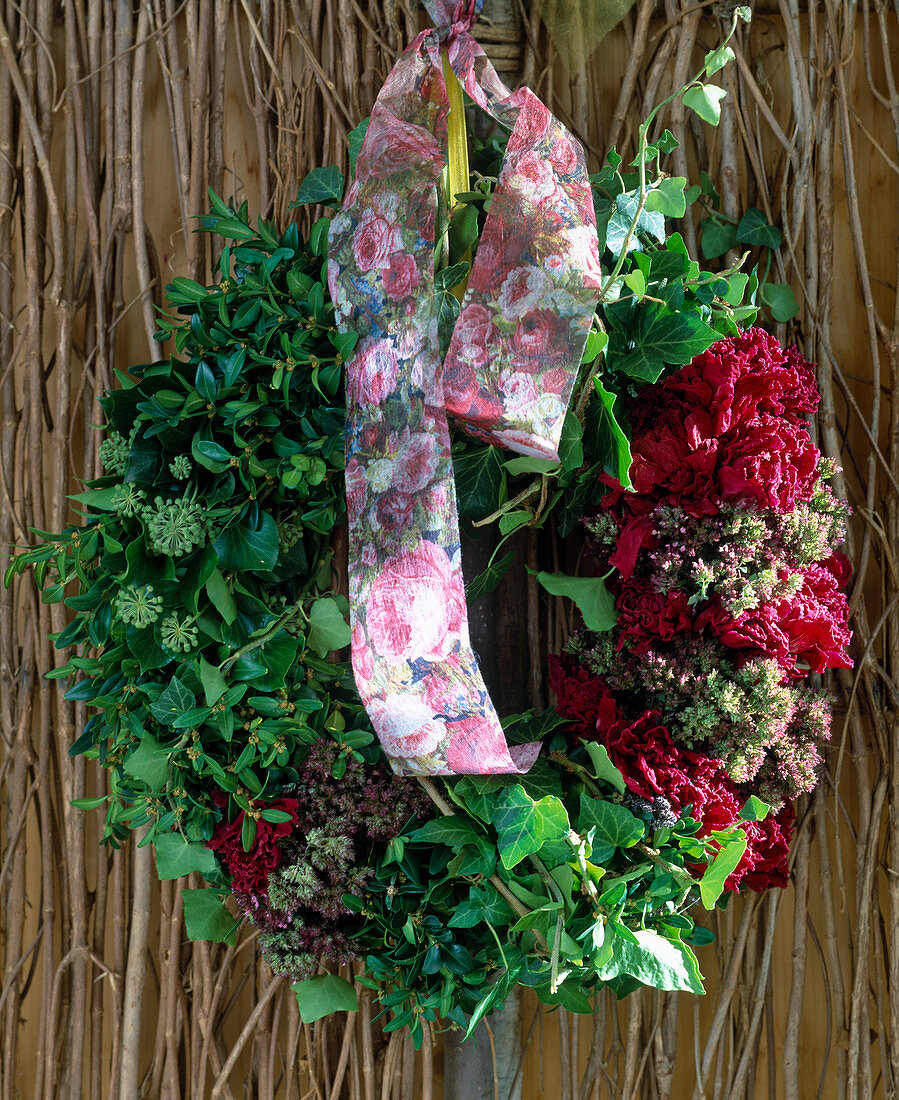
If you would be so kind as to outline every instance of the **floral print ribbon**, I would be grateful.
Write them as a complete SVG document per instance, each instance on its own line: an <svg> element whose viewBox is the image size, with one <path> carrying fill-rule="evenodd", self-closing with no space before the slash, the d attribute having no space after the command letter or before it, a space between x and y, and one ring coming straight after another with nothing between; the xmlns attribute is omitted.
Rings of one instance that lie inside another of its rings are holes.
<svg viewBox="0 0 899 1100"><path fill-rule="evenodd" d="M394 770L403 775L526 772L536 758L538 746L508 747L470 644L447 413L478 438L527 455L555 459L563 422L598 295L601 276L592 195L582 147L527 88L510 94L469 32L480 6L477 0L433 0L427 5L436 27L419 35L401 56L378 96L344 204L330 226L329 282L339 326L362 336L347 370L346 482L349 524L349 581L353 668L359 691ZM438 180L446 162L448 101L441 50L470 98L512 133L445 361L440 360L433 279Z"/></svg>

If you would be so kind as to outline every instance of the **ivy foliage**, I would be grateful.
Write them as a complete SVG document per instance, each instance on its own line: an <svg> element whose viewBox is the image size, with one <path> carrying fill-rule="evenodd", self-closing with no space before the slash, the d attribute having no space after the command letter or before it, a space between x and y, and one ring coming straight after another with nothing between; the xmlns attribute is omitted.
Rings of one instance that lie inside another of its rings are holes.
<svg viewBox="0 0 899 1100"><path fill-rule="evenodd" d="M487 1013L499 1009L515 984L533 988L541 1002L581 1013L592 1011L590 997L605 984L621 997L641 986L703 993L702 980L693 947L711 942L713 934L695 923L688 910L699 900L712 909L746 843L741 828L699 840L699 825L686 815L664 826L626 800L624 780L599 744L571 750L564 737L550 733L544 756L524 778L467 776L448 782L444 814L393 841L377 868L364 897L345 899L364 921L358 937L368 977L360 980L380 992L381 1005L392 1014L385 1031L409 1027L416 1044L422 1039L422 1020L450 1020L470 1032Z"/></svg>

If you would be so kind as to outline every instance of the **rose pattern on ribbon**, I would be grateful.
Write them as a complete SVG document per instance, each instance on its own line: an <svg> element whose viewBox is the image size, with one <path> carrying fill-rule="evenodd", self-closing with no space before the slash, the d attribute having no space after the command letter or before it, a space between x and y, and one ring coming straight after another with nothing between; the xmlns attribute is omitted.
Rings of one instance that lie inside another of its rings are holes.
<svg viewBox="0 0 899 1100"><path fill-rule="evenodd" d="M347 368L346 482L349 530L349 584L353 668L358 690L392 766L399 774L491 774L526 771L535 761L538 745L509 748L470 645L447 414L477 438L524 454L555 459L562 426L598 296L601 276L592 194L582 147L527 88L510 94L469 32L479 3L427 3L436 27L419 35L400 58L378 96L345 201L330 228L329 279L338 325L362 337ZM442 50L469 97L512 133L445 361L440 360L434 290L434 260L437 184L447 158L448 97L441 59Z"/></svg>

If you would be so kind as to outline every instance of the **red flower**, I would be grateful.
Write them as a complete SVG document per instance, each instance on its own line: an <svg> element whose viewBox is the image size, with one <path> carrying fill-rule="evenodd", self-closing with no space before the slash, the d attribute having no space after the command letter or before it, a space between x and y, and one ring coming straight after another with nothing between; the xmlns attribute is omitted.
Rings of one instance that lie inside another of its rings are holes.
<svg viewBox="0 0 899 1100"><path fill-rule="evenodd" d="M729 827L737 820L741 804L736 785L729 779L718 760L675 745L667 728L660 724L659 711L648 711L631 723L619 718L607 724L601 721L597 728L598 739L604 743L614 764L619 768L630 791L641 797L651 799L659 794L667 799L676 813L691 805L691 816L702 823L701 835L707 835L715 830Z"/></svg>
<svg viewBox="0 0 899 1100"><path fill-rule="evenodd" d="M721 495L724 499L756 504L760 507L782 512L790 511L798 501L810 501L818 480L818 462L820 454L809 437L806 429L785 419L769 415L764 415L756 420L741 424L724 435L719 441L720 466L717 477Z"/></svg>
<svg viewBox="0 0 899 1100"><path fill-rule="evenodd" d="M745 798L718 760L676 745L666 727L660 723L659 711L648 711L631 723L621 716L616 703L603 681L580 666L574 657L550 658L550 684L557 697L556 712L571 721L571 731L581 739L603 742L631 793L648 800L661 795L678 815L689 805L691 816L701 823L700 836L708 836L715 830L733 828ZM789 845L794 817L789 803L773 818L743 825L749 842L740 863L727 881L724 889L736 891L741 885L757 891L787 884Z"/></svg>
<svg viewBox="0 0 899 1100"><path fill-rule="evenodd" d="M641 578L632 577L622 583L616 601L618 612L618 626L620 633L616 648L621 649L627 642L636 654L648 653L655 641L669 641L679 634L693 632L693 615L685 592L674 588L662 594L652 587L651 583Z"/></svg>
<svg viewBox="0 0 899 1100"><path fill-rule="evenodd" d="M690 514L697 516L712 514L718 511L715 473L718 457L718 441L700 435L694 428L689 429L682 418L671 424L661 421L633 440L630 476L634 491L638 494L681 506Z"/></svg>
<svg viewBox="0 0 899 1100"><path fill-rule="evenodd" d="M787 674L803 677L810 670L820 673L827 668L852 667L852 662L843 648L852 639L848 624L849 607L846 598L840 589L845 566L843 556L834 556L826 562L813 564L801 570L802 585L796 595L764 603L734 619L718 605L708 609L696 619L696 630L707 629L725 645L740 652L744 660L762 656L776 659Z"/></svg>
<svg viewBox="0 0 899 1100"><path fill-rule="evenodd" d="M609 563L617 569L625 581L633 574L640 551L645 547L651 548L657 544L655 536L655 522L651 514L632 516L626 520L620 530L615 550L609 559Z"/></svg>
<svg viewBox="0 0 899 1100"><path fill-rule="evenodd" d="M639 396L635 411L635 430L658 421L660 414L671 422L691 420L708 437L719 436L738 424L748 422L766 413L796 421L799 414L815 412L819 401L812 365L806 362L795 348L783 350L775 338L760 328L752 328L737 336L721 340L659 384L645 388Z"/></svg>
<svg viewBox="0 0 899 1100"><path fill-rule="evenodd" d="M743 886L759 893L774 887L785 888L789 883L789 854L795 821L795 813L791 803L786 803L778 813L759 822L747 822L743 827L747 835L748 843L741 861L725 883L725 890L735 890Z"/></svg>
<svg viewBox="0 0 899 1100"><path fill-rule="evenodd" d="M549 686L557 697L555 709L561 717L571 720L571 731L590 737L595 734L597 723L603 710L611 707L614 713L615 704L604 682L587 671L571 655L549 656Z"/></svg>
<svg viewBox="0 0 899 1100"><path fill-rule="evenodd" d="M282 856L279 841L290 834L297 819L297 800L288 798L268 803L256 803L258 809L276 809L290 814L290 821L271 823L260 817L256 820L256 834L249 852L243 851L242 834L245 811L240 811L233 821L228 822L223 818L216 827L206 846L219 853L232 879L232 888L235 893L266 895L269 875L280 866ZM225 803L223 796L219 802Z"/></svg>

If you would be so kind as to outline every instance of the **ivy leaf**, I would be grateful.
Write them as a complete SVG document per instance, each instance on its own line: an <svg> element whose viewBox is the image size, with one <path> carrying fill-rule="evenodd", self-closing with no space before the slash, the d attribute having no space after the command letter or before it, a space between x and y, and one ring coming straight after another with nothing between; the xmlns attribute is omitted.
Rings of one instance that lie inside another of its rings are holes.
<svg viewBox="0 0 899 1100"><path fill-rule="evenodd" d="M669 991L683 990L703 994L702 978L695 957L689 947L677 940L665 938L652 929L640 929L634 933L635 942L616 935L612 959L598 971L598 979L607 981L621 974L629 974L646 986Z"/></svg>
<svg viewBox="0 0 899 1100"><path fill-rule="evenodd" d="M762 301L769 310L775 321L780 322L785 322L795 317L798 312L798 304L791 286L787 284L778 284L764 283L760 290L760 296Z"/></svg>
<svg viewBox="0 0 899 1100"><path fill-rule="evenodd" d="M503 464L505 469L510 476L519 476L525 474L542 474L551 475L558 472L560 463L557 461L525 455L521 455L506 460Z"/></svg>
<svg viewBox="0 0 899 1100"><path fill-rule="evenodd" d="M685 177L670 177L661 180L647 195L645 207L647 211L657 211L665 217L674 218L680 218L684 216L686 208L685 188L687 182Z"/></svg>
<svg viewBox="0 0 899 1100"><path fill-rule="evenodd" d="M453 457L453 465L460 517L484 517L499 508L504 482L504 474L502 452L496 447L486 446Z"/></svg>
<svg viewBox="0 0 899 1100"><path fill-rule="evenodd" d="M227 624L233 623L237 616L237 608L234 598L219 569L215 568L206 581L205 588L211 602Z"/></svg>
<svg viewBox="0 0 899 1100"><path fill-rule="evenodd" d="M322 597L313 604L309 614L310 629L308 636L308 645L322 658L334 650L339 650L350 644L351 631L334 597Z"/></svg>
<svg viewBox="0 0 899 1100"><path fill-rule="evenodd" d="M599 378L594 376L593 383L599 401L594 401L588 406L586 424L592 442L590 446L593 457L602 464L606 471L617 478L626 489L630 487L629 471L632 460L629 438L622 428L615 415L614 410L617 395L606 390Z"/></svg>
<svg viewBox="0 0 899 1100"><path fill-rule="evenodd" d="M196 871L204 875L214 874L218 866L214 853L202 843L189 841L178 832L170 832L157 835L153 841L156 853L157 873L160 880L168 880L175 879Z"/></svg>
<svg viewBox="0 0 899 1100"><path fill-rule="evenodd" d="M201 657L199 661L200 680L203 687L207 707L213 707L225 693L229 689L224 676L218 667L211 664Z"/></svg>
<svg viewBox="0 0 899 1100"><path fill-rule="evenodd" d="M553 595L570 598L580 610L586 627L592 631L603 632L612 629L617 619L614 598L606 587L602 578L584 578L539 572L536 579L546 591Z"/></svg>
<svg viewBox="0 0 899 1100"><path fill-rule="evenodd" d="M471 823L463 817L453 814L430 820L412 834L410 839L416 842L434 844L444 844L449 847L459 848L467 844L477 844L481 837Z"/></svg>
<svg viewBox="0 0 899 1100"><path fill-rule="evenodd" d="M711 910L723 891L726 880L736 868L740 862L747 846L747 838L744 832L742 835L722 845L717 853L713 862L704 872L700 881L700 897L705 908Z"/></svg>
<svg viewBox="0 0 899 1100"><path fill-rule="evenodd" d="M616 198L612 214L609 220L606 232L606 247L616 255L620 254L627 236L639 208L639 191L632 191L620 195ZM628 252L641 248L637 234L643 232L660 242L665 239L665 229L664 216L659 212L644 208L640 213L628 244Z"/></svg>
<svg viewBox="0 0 899 1100"><path fill-rule="evenodd" d="M203 941L220 942L235 946L240 921L233 916L225 904L226 895L214 889L182 889L181 894L184 906L185 928L188 938L193 941Z"/></svg>
<svg viewBox="0 0 899 1100"><path fill-rule="evenodd" d="M694 312L672 312L657 304L654 309L641 311L637 324L631 334L635 346L623 355L615 358L613 365L616 370L648 382L655 382L665 366L681 366L689 363L692 358L704 351L721 337Z"/></svg>
<svg viewBox="0 0 899 1100"><path fill-rule="evenodd" d="M498 834L498 845L503 865L510 870L527 856L535 853L548 841L562 839L568 835L570 828L567 812L559 797L547 796L535 801L527 794L521 784L515 784L502 791L497 799L493 813L493 822Z"/></svg>
<svg viewBox="0 0 899 1100"><path fill-rule="evenodd" d="M506 901L491 887L482 888L472 885L468 897L456 906L448 923L449 928L471 928L485 921L495 926L505 926L513 923L516 915Z"/></svg>
<svg viewBox="0 0 899 1100"><path fill-rule="evenodd" d="M756 796L752 795L747 800L740 813L740 819L746 821L760 821L766 818L772 807Z"/></svg>
<svg viewBox="0 0 899 1100"><path fill-rule="evenodd" d="M767 219L762 211L755 208L749 208L744 214L736 229L736 240L742 243L776 249L780 247L782 240L781 231L776 227L768 223Z"/></svg>
<svg viewBox="0 0 899 1100"><path fill-rule="evenodd" d="M616 849L632 847L645 833L644 823L622 805L581 793L577 831L582 834L593 830L592 845L593 849L592 860L600 865L611 856Z"/></svg>
<svg viewBox="0 0 899 1100"><path fill-rule="evenodd" d="M326 974L294 983L291 987L296 994L301 1020L305 1024L312 1023L332 1013L342 1011L356 1011L358 1007L357 994L352 984L339 976Z"/></svg>
<svg viewBox="0 0 899 1100"><path fill-rule="evenodd" d="M706 75L711 76L725 67L728 63L734 59L735 55L732 49L726 45L722 45L716 49L708 52L705 57L703 67Z"/></svg>
<svg viewBox="0 0 899 1100"><path fill-rule="evenodd" d="M685 106L692 110L704 121L712 125L717 125L720 119L721 107L721 102L727 93L725 89L715 85L710 84L690 88L684 93L682 100Z"/></svg>
<svg viewBox="0 0 899 1100"><path fill-rule="evenodd" d="M471 265L467 262L462 262L443 269L434 275L434 291L437 313L438 338L441 358L445 357L461 307L459 298L453 293L454 289L461 285L469 273Z"/></svg>
<svg viewBox="0 0 899 1100"><path fill-rule="evenodd" d="M277 562L279 551L278 531L274 519L266 512L258 510L253 517L249 513L240 521L225 529L214 543L221 568L239 572L244 570L255 571L271 571Z"/></svg>
<svg viewBox="0 0 899 1100"><path fill-rule="evenodd" d="M473 602L481 596L496 589L512 564L514 555L511 551L493 561L486 570L479 574L470 582L466 586L466 598L469 602Z"/></svg>
<svg viewBox="0 0 899 1100"><path fill-rule="evenodd" d="M621 772L612 762L605 746L597 742L584 742L584 747L592 762L597 780L601 780L608 783L614 787L622 794L626 794L626 785Z"/></svg>
<svg viewBox="0 0 899 1100"><path fill-rule="evenodd" d="M582 441L583 428L581 422L573 411L569 410L564 419L558 448L559 460L563 469L571 471L580 469L583 464L584 456Z"/></svg>
<svg viewBox="0 0 899 1100"><path fill-rule="evenodd" d="M700 223L701 233L701 248L704 258L713 259L722 255L734 247L737 242L736 235L736 227L728 222L721 222L710 218L704 220Z"/></svg>
<svg viewBox="0 0 899 1100"><path fill-rule="evenodd" d="M195 694L175 675L167 686L150 706L151 714L163 725L172 726L176 718L184 712L197 706Z"/></svg>
<svg viewBox="0 0 899 1100"><path fill-rule="evenodd" d="M370 118L366 118L362 122L352 129L348 135L348 153L349 169L351 177L355 175L356 165L357 158L369 126Z"/></svg>
<svg viewBox="0 0 899 1100"><path fill-rule="evenodd" d="M344 191L344 177L340 169L333 165L324 166L310 171L299 186L295 201L290 204L290 209L295 209L303 205L314 204L331 205L335 206L340 205Z"/></svg>
<svg viewBox="0 0 899 1100"><path fill-rule="evenodd" d="M147 732L142 735L140 745L124 761L124 771L147 784L151 791L158 792L164 787L169 773L169 751Z"/></svg>
<svg viewBox="0 0 899 1100"><path fill-rule="evenodd" d="M591 329L587 336L584 350L581 360L581 364L588 364L594 362L597 357L604 349L608 343L608 334L595 329Z"/></svg>

